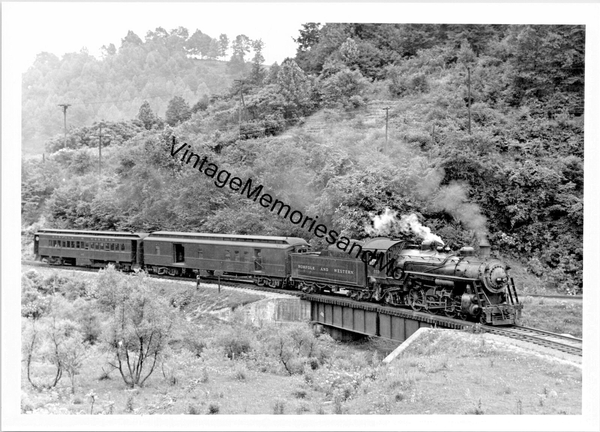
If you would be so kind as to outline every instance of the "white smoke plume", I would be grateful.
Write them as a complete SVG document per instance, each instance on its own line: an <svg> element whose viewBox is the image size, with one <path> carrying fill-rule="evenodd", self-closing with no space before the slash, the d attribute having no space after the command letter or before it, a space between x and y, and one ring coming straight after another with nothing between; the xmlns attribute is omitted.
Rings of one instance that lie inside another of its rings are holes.
<svg viewBox="0 0 600 432"><path fill-rule="evenodd" d="M372 220L372 226L365 226L366 232L372 236L393 236L400 233L407 234L415 234L425 241L435 241L444 244L441 238L431 232L431 229L421 224L415 214L405 215L398 219L395 212L386 207L382 215L370 215Z"/></svg>
<svg viewBox="0 0 600 432"><path fill-rule="evenodd" d="M476 204L469 202L467 190L467 186L457 182L454 182L442 187L434 198L434 207L439 210L443 210L453 216L456 220L461 222L467 229L472 230L480 241L487 237L487 219L482 213L480 207Z"/></svg>

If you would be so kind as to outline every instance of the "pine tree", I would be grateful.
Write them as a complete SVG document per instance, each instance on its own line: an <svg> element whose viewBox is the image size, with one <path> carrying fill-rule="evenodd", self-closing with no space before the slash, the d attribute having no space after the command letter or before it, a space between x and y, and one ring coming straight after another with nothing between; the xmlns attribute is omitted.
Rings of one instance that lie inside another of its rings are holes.
<svg viewBox="0 0 600 432"><path fill-rule="evenodd" d="M165 115L166 121L170 126L174 126L191 118L191 110L188 103L180 96L175 96L169 101L167 109Z"/></svg>
<svg viewBox="0 0 600 432"><path fill-rule="evenodd" d="M142 105L140 106L138 115L138 119L142 122L145 129L151 130L154 125L160 123L159 119L152 110L148 101L144 101Z"/></svg>

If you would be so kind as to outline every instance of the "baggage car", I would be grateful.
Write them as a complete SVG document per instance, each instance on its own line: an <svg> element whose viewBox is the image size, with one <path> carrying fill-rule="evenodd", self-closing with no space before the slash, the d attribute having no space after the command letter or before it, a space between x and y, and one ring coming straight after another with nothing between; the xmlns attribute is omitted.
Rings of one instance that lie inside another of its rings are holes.
<svg viewBox="0 0 600 432"><path fill-rule="evenodd" d="M290 270L289 255L293 252L299 252L308 250L308 244L304 239L292 237L284 237L191 233L159 231L151 234L144 240L144 253L146 269L150 272L158 274L168 274L174 276L193 276L197 274L208 277L218 274L227 277L236 277L254 280L258 285L283 286L288 281Z"/></svg>

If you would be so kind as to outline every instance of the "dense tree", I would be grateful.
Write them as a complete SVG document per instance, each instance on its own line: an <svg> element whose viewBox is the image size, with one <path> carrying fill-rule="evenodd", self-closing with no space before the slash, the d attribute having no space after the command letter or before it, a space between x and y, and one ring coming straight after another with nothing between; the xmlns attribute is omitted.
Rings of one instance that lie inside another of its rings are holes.
<svg viewBox="0 0 600 432"><path fill-rule="evenodd" d="M222 33L219 37L219 44L218 57L220 58L225 57L229 48L229 39L227 35Z"/></svg>
<svg viewBox="0 0 600 432"><path fill-rule="evenodd" d="M180 96L174 96L169 102L165 116L166 122L171 126L175 126L178 124L187 120L191 117L191 110L188 103Z"/></svg>
<svg viewBox="0 0 600 432"><path fill-rule="evenodd" d="M199 111L203 111L207 109L209 104L209 99L208 97L205 93L194 105L191 109L192 114L193 113L197 113Z"/></svg>
<svg viewBox="0 0 600 432"><path fill-rule="evenodd" d="M357 69L353 71L344 66L340 70L321 80L320 85L320 90L322 97L323 103L330 106L340 105L349 108L361 106L365 104L363 96L368 84L368 79L367 81Z"/></svg>
<svg viewBox="0 0 600 432"><path fill-rule="evenodd" d="M107 46L103 45L101 49L102 53L102 57L105 58L115 55L117 51L115 45L112 43L111 43Z"/></svg>
<svg viewBox="0 0 600 432"><path fill-rule="evenodd" d="M130 44L138 46L142 45L142 41L133 31L129 30L128 33L125 38L122 39L122 41L121 48L122 48L128 44Z"/></svg>
<svg viewBox="0 0 600 432"><path fill-rule="evenodd" d="M314 105L313 98L313 84L311 80L298 65L294 60L289 59L283 62L277 76L277 83L280 93L286 102L285 111L285 116L291 118L308 114Z"/></svg>
<svg viewBox="0 0 600 432"><path fill-rule="evenodd" d="M232 48L233 52L229 63L232 70L240 72L245 72L245 56L249 53L251 49L251 45L252 41L247 36L242 34L243 35L238 35L232 43Z"/></svg>
<svg viewBox="0 0 600 432"><path fill-rule="evenodd" d="M149 130L156 126L160 126L161 120L156 116L152 110L148 101L144 101L144 103L140 107L139 112L137 117L142 123L145 129Z"/></svg>
<svg viewBox="0 0 600 432"><path fill-rule="evenodd" d="M262 54L262 50L264 46L263 41L259 39L252 41L252 48L254 51L254 55L252 61L252 69L250 75L252 82L258 85L262 83L265 75L263 67L264 59Z"/></svg>
<svg viewBox="0 0 600 432"><path fill-rule="evenodd" d="M190 38L187 43L187 47L191 53L201 56L203 58L207 58L210 52L211 44L213 40L209 35L203 33L199 30L197 30Z"/></svg>

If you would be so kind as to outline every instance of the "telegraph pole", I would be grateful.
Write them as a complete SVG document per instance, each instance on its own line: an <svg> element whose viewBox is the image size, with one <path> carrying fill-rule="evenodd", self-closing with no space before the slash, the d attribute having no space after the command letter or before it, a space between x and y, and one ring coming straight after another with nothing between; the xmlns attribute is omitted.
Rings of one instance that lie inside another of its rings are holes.
<svg viewBox="0 0 600 432"><path fill-rule="evenodd" d="M470 69L467 65L468 79L468 132L470 136L471 134L471 84L470 73Z"/></svg>
<svg viewBox="0 0 600 432"><path fill-rule="evenodd" d="M67 145L67 119L66 121L67 115L67 108L72 105L70 104L59 104L57 105L63 107L64 117L64 146L66 149Z"/></svg>
<svg viewBox="0 0 600 432"><path fill-rule="evenodd" d="M241 121L242 115L241 110L242 106L243 106L245 110L245 103L243 97L243 85L245 81L241 79L239 80L235 80L234 82L238 83L240 86L239 93L240 91L240 98L241 104L239 105L238 114L238 123L239 135L239 139L241 139Z"/></svg>
<svg viewBox="0 0 600 432"><path fill-rule="evenodd" d="M100 122L99 133L99 155L98 172L99 178L100 180L101 172L101 159L102 139L102 122Z"/></svg>
<svg viewBox="0 0 600 432"><path fill-rule="evenodd" d="M385 107L387 108L384 108L386 112L386 117L385 136L385 142L384 155L387 151L388 141L388 129L389 111L389 107Z"/></svg>

